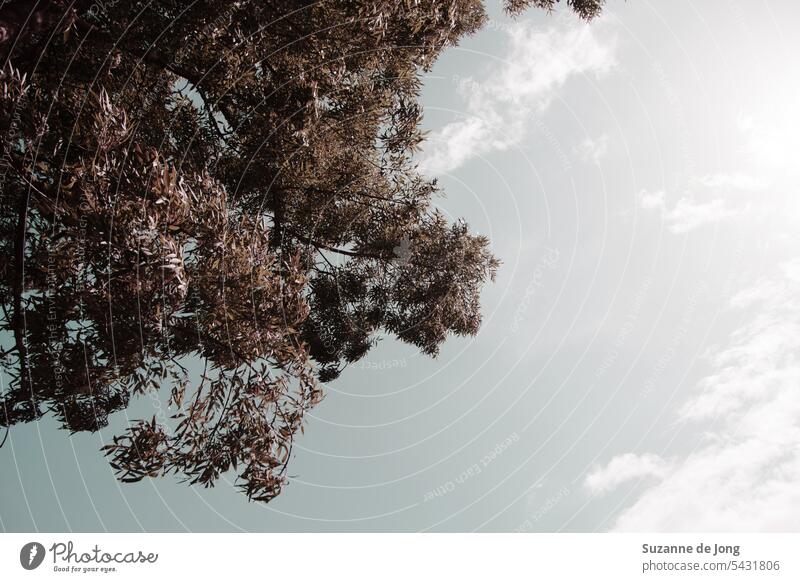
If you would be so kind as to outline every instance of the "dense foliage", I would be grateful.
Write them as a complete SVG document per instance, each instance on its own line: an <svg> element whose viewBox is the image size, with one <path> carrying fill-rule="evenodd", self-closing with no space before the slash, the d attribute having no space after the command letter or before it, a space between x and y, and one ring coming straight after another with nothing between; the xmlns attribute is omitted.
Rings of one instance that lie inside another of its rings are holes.
<svg viewBox="0 0 800 582"><path fill-rule="evenodd" d="M4 330L2 362L11 379L1 399L0 423L8 426L53 414L71 431L98 430L136 395L169 390L169 415L136 422L105 449L123 481L174 472L197 484L211 485L220 474L234 468L248 497L267 501L281 491L295 433L302 427L303 413L321 399L320 382L333 380L347 363L361 359L374 344L377 332L387 332L433 356L447 336L475 334L480 324L479 291L499 266L484 237L472 235L463 220L450 224L432 204L438 185L417 173L412 156L420 144L420 73L430 68L442 50L480 28L487 16L479 0L169 1L5 2L0 10L0 39L3 57L0 103L2 210L0 217L0 300ZM600 0L571 1L570 6L587 19L599 10ZM554 0L508 1L507 9L514 14L529 5L552 9Z"/></svg>

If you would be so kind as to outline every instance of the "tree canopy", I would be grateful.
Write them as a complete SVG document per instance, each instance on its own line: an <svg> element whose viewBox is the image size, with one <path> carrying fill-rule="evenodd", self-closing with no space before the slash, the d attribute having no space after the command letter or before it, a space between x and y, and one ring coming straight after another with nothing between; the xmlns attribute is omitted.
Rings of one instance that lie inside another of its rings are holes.
<svg viewBox="0 0 800 582"><path fill-rule="evenodd" d="M212 485L221 474L233 469L250 499L269 500L282 490L294 438L307 410L322 399L321 383L335 379L346 364L362 359L383 331L434 356L447 336L476 334L480 324L480 290L499 268L485 237L472 234L464 221L449 222L433 204L439 186L417 172L414 157L422 141L419 95L422 75L444 49L480 28L487 16L479 0L169 1L49 1L6 2L0 10L1 79L0 126L2 133L0 248L3 365L10 379L0 397L0 423L7 427L53 414L69 431L98 431L135 396L167 389L170 415L137 421L104 448L116 472L124 482L173 472L193 483ZM552 9L557 0L509 0L505 8L514 15L529 6ZM597 15L602 0L573 0L566 3L585 19ZM187 367L192 360L205 370L195 378Z"/></svg>

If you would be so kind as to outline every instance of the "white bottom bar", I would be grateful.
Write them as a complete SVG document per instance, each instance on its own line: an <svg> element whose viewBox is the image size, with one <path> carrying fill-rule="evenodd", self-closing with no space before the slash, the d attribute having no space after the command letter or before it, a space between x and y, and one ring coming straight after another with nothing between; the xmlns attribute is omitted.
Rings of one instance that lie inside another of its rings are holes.
<svg viewBox="0 0 800 582"><path fill-rule="evenodd" d="M709 580L737 581L800 580L799 534L691 534L4 534L0 536L0 580L99 579L122 581L147 579L208 580L220 575L234 581L255 575L260 580L330 580L366 581L453 580L545 581ZM36 569L26 570L23 561L29 567L40 561ZM34 551L30 542L40 544Z"/></svg>

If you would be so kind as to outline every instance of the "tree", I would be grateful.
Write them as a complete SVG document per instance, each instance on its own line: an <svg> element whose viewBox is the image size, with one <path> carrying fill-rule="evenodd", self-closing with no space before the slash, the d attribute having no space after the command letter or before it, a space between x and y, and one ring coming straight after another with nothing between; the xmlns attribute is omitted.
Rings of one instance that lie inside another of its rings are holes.
<svg viewBox="0 0 800 582"><path fill-rule="evenodd" d="M136 422L104 449L124 482L174 472L194 483L213 485L219 474L235 469L249 498L271 500L283 487L294 436L302 426L304 413L321 399L320 383L335 379L345 365L363 358L383 330L433 356L447 336L476 334L480 323L479 292L499 267L485 237L472 235L463 220L450 224L431 204L438 185L417 173L413 157L421 142L420 73L430 68L441 51L479 28L487 17L479 0L397 2L393 0L251 1L51 2L14 2L0 9L0 40L3 57L0 123L4 138L0 174L5 199L0 217L0 303L6 336L1 358L12 379L2 396L0 422L7 427L53 414L69 431L99 430L136 395L168 389L171 416ZM552 9L554 0L508 1L506 9L515 13L530 5ZM584 18L596 15L600 1L567 2ZM205 372L193 376L189 362L201 361Z"/></svg>

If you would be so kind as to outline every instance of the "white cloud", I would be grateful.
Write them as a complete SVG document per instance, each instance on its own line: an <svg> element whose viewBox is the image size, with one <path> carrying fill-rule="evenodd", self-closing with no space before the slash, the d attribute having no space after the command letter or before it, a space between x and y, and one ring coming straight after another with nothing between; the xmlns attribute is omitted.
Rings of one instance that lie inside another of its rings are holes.
<svg viewBox="0 0 800 582"><path fill-rule="evenodd" d="M457 168L473 157L504 150L519 144L526 134L532 116L545 110L565 83L573 76L606 73L614 67L615 43L613 39L598 39L598 33L603 30L602 22L594 22L591 27L573 20L558 19L544 29L525 21L513 24L507 28L508 48L504 59L485 80L478 82L472 78L464 79L458 87L466 102L463 119L455 121L432 133L427 140L420 164L421 171L430 174L446 173Z"/></svg>
<svg viewBox="0 0 800 582"><path fill-rule="evenodd" d="M610 139L608 135L602 135L597 138L586 137L579 145L574 148L574 152L578 154L585 162L599 164L600 160L608 153Z"/></svg>
<svg viewBox="0 0 800 582"><path fill-rule="evenodd" d="M791 103L791 107L774 112L770 115L757 117L741 114L737 120L737 128L744 135L746 147L745 152L749 162L754 165L770 171L796 168L794 154L800 146L800 137L796 130L799 115L796 110L795 104Z"/></svg>
<svg viewBox="0 0 800 582"><path fill-rule="evenodd" d="M744 215L747 212L745 208L730 207L722 198L716 198L707 202L694 200L688 196L680 199L672 209L666 212L664 216L669 225L669 230L676 234L682 234L706 224L714 223Z"/></svg>
<svg viewBox="0 0 800 582"><path fill-rule="evenodd" d="M639 195L638 201L640 207L647 210L658 209L664 210L665 206L665 194L663 190L654 192L649 192L645 190L642 190Z"/></svg>
<svg viewBox="0 0 800 582"><path fill-rule="evenodd" d="M698 177L694 180L698 185L709 188L727 190L736 190L751 191L762 190L770 185L763 177L736 172L733 173L720 173L707 175Z"/></svg>
<svg viewBox="0 0 800 582"><path fill-rule="evenodd" d="M747 201L731 201L719 196L709 199L704 196L705 192L692 191L685 194L669 209L664 190L652 192L642 190L638 197L638 205L642 209L659 213L667 223L669 231L675 234L683 234L702 226L747 216L751 209L751 204ZM692 179L696 188L716 189L737 182L740 188L755 186L755 182L747 180L741 176L719 174Z"/></svg>
<svg viewBox="0 0 800 582"><path fill-rule="evenodd" d="M594 494L601 494L612 490L624 483L636 479L642 479L648 477L664 477L668 468L668 464L658 456L650 454L639 455L627 453L615 457L604 467L595 470L588 475L585 481L586 488Z"/></svg>
<svg viewBox="0 0 800 582"><path fill-rule="evenodd" d="M617 519L613 529L643 531L795 531L800 520L800 280L800 263L793 261L783 265L781 275L759 281L731 299L731 307L752 310L751 320L732 334L730 345L719 350L712 358L713 372L699 383L696 393L679 412L679 420L687 422L702 422L705 427L711 427L694 450L676 459L666 468L659 482L649 487Z"/></svg>
<svg viewBox="0 0 800 582"><path fill-rule="evenodd" d="M489 125L483 120L476 117L449 124L428 139L433 146L427 149L428 154L424 157L420 165L420 172L432 174L450 171L460 166L468 159L474 156L482 155L494 149L504 150L507 146L505 142L496 143Z"/></svg>
<svg viewBox="0 0 800 582"><path fill-rule="evenodd" d="M800 139L790 124L767 123L748 116L740 115L735 124L741 137L744 154L729 165L737 167L734 171L711 173L690 177L686 191L673 195L680 198L673 204L668 204L668 196L662 191L652 193L642 192L637 200L640 208L656 212L667 222L669 230L676 234L683 234L699 227L748 217L754 220L762 220L776 213L796 212L786 200L792 200L796 182L797 164L793 163L791 154L800 144ZM760 203L764 198L768 194L767 204ZM787 193L787 184L791 191ZM786 176L792 177L787 182Z"/></svg>

